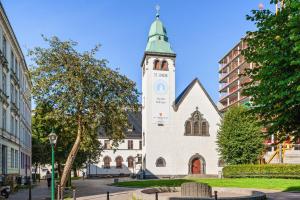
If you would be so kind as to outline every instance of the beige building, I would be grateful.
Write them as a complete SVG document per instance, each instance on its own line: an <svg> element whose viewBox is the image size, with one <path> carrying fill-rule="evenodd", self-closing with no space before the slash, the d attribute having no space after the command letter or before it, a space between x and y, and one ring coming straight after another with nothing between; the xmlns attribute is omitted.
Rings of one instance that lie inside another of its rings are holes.
<svg viewBox="0 0 300 200"><path fill-rule="evenodd" d="M31 94L31 86L30 79L24 56L19 45L16 37L10 24L2 4L0 2L0 120L0 163L1 181L6 177L11 180L15 180L15 177L20 176L24 177L31 174Z"/></svg>
<svg viewBox="0 0 300 200"><path fill-rule="evenodd" d="M219 103L218 107L221 112L225 112L229 108L234 105L238 105L243 104L249 101L248 97L242 95L243 84L250 79L246 77L239 77L244 72L246 68L252 68L252 63L246 63L245 59L240 52L248 46L243 38L239 43L232 48L219 62L219 90L220 96Z"/></svg>

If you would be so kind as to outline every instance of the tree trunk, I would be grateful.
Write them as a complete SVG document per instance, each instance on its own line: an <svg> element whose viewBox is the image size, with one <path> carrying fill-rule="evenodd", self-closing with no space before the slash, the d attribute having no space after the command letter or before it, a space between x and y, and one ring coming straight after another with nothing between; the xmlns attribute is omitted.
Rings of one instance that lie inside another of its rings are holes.
<svg viewBox="0 0 300 200"><path fill-rule="evenodd" d="M59 160L57 163L58 173L60 179L62 176L62 171L61 166L62 168L61 163Z"/></svg>
<svg viewBox="0 0 300 200"><path fill-rule="evenodd" d="M77 136L74 144L69 154L66 162L65 165L61 179L60 183L61 187L65 187L68 180L68 177L70 174L72 167L74 161L80 146L82 131L82 127L80 117L78 120L78 125Z"/></svg>

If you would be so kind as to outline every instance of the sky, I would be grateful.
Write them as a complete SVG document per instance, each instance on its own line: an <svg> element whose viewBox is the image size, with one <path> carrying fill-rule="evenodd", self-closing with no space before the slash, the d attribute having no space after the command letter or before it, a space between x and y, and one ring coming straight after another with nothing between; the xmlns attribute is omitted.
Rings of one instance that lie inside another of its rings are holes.
<svg viewBox="0 0 300 200"><path fill-rule="evenodd" d="M173 49L177 55L176 60L176 96L197 76L213 100L217 102L219 97L218 88L218 61L245 35L246 31L255 30L254 23L246 20L246 16L253 9L257 9L260 3L269 8L269 0L210 0L206 1L201 0L84 0L1 0L27 61L30 65L30 59L27 55L29 49L38 46L47 47L42 38L42 34L48 37L57 36L63 40L71 39L79 43L78 47L80 51L88 50L101 43L101 48L96 57L109 60L108 66L114 69L119 68L121 72L137 83L137 86L140 92L142 79L141 62L147 42L147 38L150 26L155 19L155 6L160 5L160 18L167 30L169 39ZM273 5L270 9L274 10Z"/></svg>

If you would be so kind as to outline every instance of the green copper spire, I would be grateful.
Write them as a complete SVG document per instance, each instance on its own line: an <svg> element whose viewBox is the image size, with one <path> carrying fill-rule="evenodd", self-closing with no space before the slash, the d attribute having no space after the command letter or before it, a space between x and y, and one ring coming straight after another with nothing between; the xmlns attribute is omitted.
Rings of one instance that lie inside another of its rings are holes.
<svg viewBox="0 0 300 200"><path fill-rule="evenodd" d="M156 10L157 8L156 19L151 25L148 37L148 40L146 48L146 52L151 52L166 53L170 53L174 54L174 53L169 42L168 41L167 33L165 28L159 18L159 8L157 5Z"/></svg>

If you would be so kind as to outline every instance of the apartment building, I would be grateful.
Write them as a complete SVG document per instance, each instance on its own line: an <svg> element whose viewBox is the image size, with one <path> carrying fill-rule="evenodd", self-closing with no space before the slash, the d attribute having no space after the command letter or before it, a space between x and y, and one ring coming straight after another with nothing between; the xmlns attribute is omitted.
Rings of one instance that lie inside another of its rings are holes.
<svg viewBox="0 0 300 200"><path fill-rule="evenodd" d="M16 177L23 177L31 175L31 104L31 84L27 66L22 52L4 9L0 2L0 120L0 167L1 177L0 182L8 179L14 181Z"/></svg>
<svg viewBox="0 0 300 200"><path fill-rule="evenodd" d="M243 96L242 94L243 84L249 80L249 78L244 76L239 76L244 72L246 68L252 68L253 63L246 63L245 59L241 53L241 51L247 47L246 41L243 37L240 42L231 49L219 62L219 90L220 96L218 108L223 113L229 108L234 105L238 105L243 104L249 101L249 97Z"/></svg>

